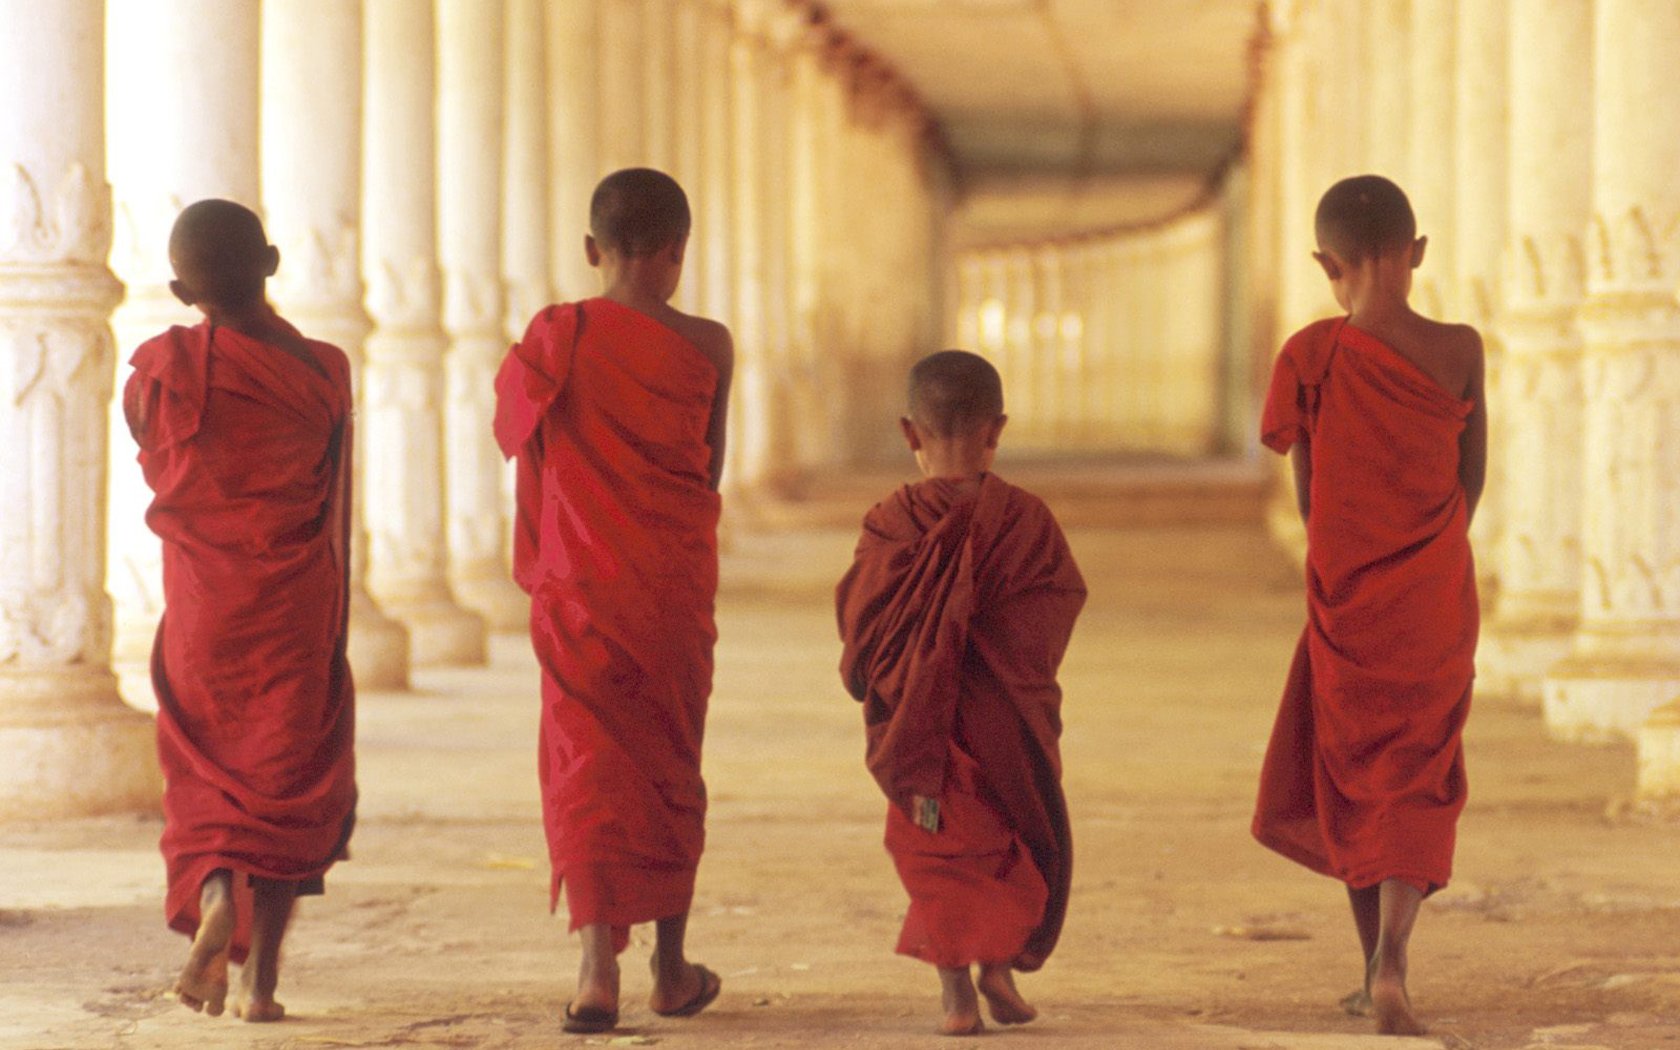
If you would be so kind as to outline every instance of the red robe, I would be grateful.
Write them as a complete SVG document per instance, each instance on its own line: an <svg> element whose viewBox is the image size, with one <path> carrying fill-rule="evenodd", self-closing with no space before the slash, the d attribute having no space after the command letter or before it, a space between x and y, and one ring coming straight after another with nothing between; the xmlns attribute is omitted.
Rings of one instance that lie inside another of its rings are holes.
<svg viewBox="0 0 1680 1050"><path fill-rule="evenodd" d="M216 869L298 883L300 893L320 892L324 871L345 854L355 809L353 685L345 654L348 602L351 389L348 359L328 343L307 342L315 367L231 329L174 327L138 348L123 403L147 482L155 493L145 521L162 538L165 606L152 656L159 754L166 781L162 846L168 877L166 912L171 927L190 936L197 931L201 883ZM230 954L239 962L248 948L248 878L234 878L239 924Z"/></svg>
<svg viewBox="0 0 1680 1050"><path fill-rule="evenodd" d="M1083 581L1058 525L1039 499L989 474L976 486L938 478L905 487L869 512L852 566L836 590L844 682L864 707L869 768L889 801L886 843L911 900L897 951L945 967L1007 962L1022 970L1038 969L1054 947L1065 916L1071 877L1071 836L1060 781L1060 691L1055 676L1086 594ZM918 799L937 799L936 817Z"/></svg>
<svg viewBox="0 0 1680 1050"><path fill-rule="evenodd" d="M1432 893L1450 878L1457 819L1467 798L1461 734L1469 706L1478 628L1478 607L1465 494L1459 480L1459 438L1473 404L1450 395L1422 370L1369 334L1339 318L1315 323L1289 339L1277 363L1262 422L1263 442L1281 454L1308 438L1312 463L1307 566L1308 623L1298 646L1263 768L1253 831L1259 841L1295 861L1361 889L1394 877Z"/></svg>
<svg viewBox="0 0 1680 1050"><path fill-rule="evenodd" d="M712 678L719 497L710 487L708 430L718 378L714 364L681 335L645 315L605 298L542 310L509 353L497 377L496 437L504 454L517 459L516 580L532 597L531 635L542 673L539 773L552 868L551 907L566 888L571 927L611 924L622 951L630 925L680 915L689 908L703 843L707 795L701 773L701 743Z"/></svg>

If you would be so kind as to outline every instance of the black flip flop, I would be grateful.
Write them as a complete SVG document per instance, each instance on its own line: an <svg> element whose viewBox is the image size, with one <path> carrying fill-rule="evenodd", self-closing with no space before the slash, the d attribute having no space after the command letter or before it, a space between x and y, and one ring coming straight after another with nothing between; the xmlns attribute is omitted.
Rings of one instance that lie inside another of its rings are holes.
<svg viewBox="0 0 1680 1050"><path fill-rule="evenodd" d="M701 987L692 999L675 1009L653 1011L658 1015L669 1018L681 1018L695 1016L716 1000L721 991L722 982L719 976L702 964L694 964L701 980Z"/></svg>
<svg viewBox="0 0 1680 1050"><path fill-rule="evenodd" d="M610 1031L618 1025L619 1015L616 1009L610 1010L598 1007L585 1007L574 1012L572 1004L568 1003L565 1008L562 1028L564 1032L576 1034L598 1034Z"/></svg>

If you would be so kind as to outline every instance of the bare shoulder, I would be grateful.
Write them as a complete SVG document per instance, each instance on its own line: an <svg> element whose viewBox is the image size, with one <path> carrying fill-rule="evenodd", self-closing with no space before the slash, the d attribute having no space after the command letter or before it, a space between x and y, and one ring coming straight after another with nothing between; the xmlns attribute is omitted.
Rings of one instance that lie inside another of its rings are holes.
<svg viewBox="0 0 1680 1050"><path fill-rule="evenodd" d="M1470 324L1431 322L1437 330L1436 342L1445 352L1455 357L1468 361L1479 360L1483 353L1483 342L1479 331Z"/></svg>
<svg viewBox="0 0 1680 1050"><path fill-rule="evenodd" d="M689 341L711 361L721 374L727 374L732 371L733 359L733 340L729 329L721 323L707 318L691 315L672 309L668 321L671 327Z"/></svg>

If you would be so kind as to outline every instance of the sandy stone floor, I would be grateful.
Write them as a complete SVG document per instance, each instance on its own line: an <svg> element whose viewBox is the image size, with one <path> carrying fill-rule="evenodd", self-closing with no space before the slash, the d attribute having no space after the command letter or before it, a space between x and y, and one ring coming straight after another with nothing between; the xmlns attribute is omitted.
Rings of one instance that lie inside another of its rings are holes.
<svg viewBox="0 0 1680 1050"><path fill-rule="evenodd" d="M492 668L420 673L416 694L363 696L359 740L363 802L353 859L331 872L327 895L300 908L280 994L292 1016L274 1027L192 1016L164 995L186 944L163 929L155 817L0 827L0 1048L102 1048L545 1047L571 1045L852 1048L936 1046L937 980L928 968L890 953L904 901L881 845L883 805L862 766L860 716L838 685L829 589L849 558L849 529L739 540L726 562L717 679L706 754L714 807L691 932L693 954L725 975L721 1001L695 1021L664 1021L646 1010L648 931L639 931L625 963L625 1028L610 1039L561 1036L556 1020L576 965L575 943L546 911L547 874L534 783L536 670L522 639L500 639ZM988 1045L1264 1050L1423 1046L1564 1050L1680 1048L1680 827L1639 818L1617 801L1634 777L1630 748L1571 748L1546 741L1536 713L1485 702L1472 713L1469 747L1473 799L1461 826L1457 882L1427 904L1415 941L1413 995L1443 1039L1378 1040L1334 1008L1359 977L1357 952L1341 889L1258 848L1245 832L1258 765L1301 614L1298 577L1252 529L1191 529L1076 530L1071 538L1094 592L1065 667L1067 784L1078 851L1071 921L1056 958L1021 986L1044 1012L1039 1024L988 1036Z"/></svg>

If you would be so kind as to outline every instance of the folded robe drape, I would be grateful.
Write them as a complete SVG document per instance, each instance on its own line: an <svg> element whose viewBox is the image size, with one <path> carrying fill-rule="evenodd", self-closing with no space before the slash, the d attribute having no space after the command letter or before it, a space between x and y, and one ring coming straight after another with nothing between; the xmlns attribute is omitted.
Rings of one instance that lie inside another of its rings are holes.
<svg viewBox="0 0 1680 1050"><path fill-rule="evenodd" d="M138 348L123 403L146 479L155 493L145 521L163 540L164 611L152 654L159 755L166 781L162 843L168 878L166 913L171 927L190 936L197 930L201 883L213 870L297 882L301 893L320 892L322 874L344 854L356 808L353 684L345 653L348 606L351 393L349 362L340 349L292 335L310 363L230 329L174 327ZM250 907L243 899L231 954L239 962L248 948ZM234 879L236 899L248 895L247 879Z"/></svg>
<svg viewBox="0 0 1680 1050"><path fill-rule="evenodd" d="M867 764L890 803L886 842L912 901L897 950L941 966L1007 962L1024 971L1040 967L1060 936L1071 880L1072 842L1060 780L1060 691L1055 676L1086 594L1081 576L1056 521L1040 500L988 473L976 486L940 478L907 486L868 512L853 565L836 589L843 681L865 710ZM916 797L939 801L937 832L917 821Z"/></svg>
<svg viewBox="0 0 1680 1050"><path fill-rule="evenodd" d="M1478 607L1465 494L1459 480L1459 439L1473 405L1445 391L1415 364L1343 318L1312 324L1289 339L1277 363L1261 421L1263 442L1280 454L1307 439L1312 464L1307 563L1308 622L1296 652L1262 771L1253 833L1260 842L1309 868L1363 889L1393 877L1432 893L1450 879L1457 820L1467 797L1461 733L1469 708L1478 630Z"/></svg>
<svg viewBox="0 0 1680 1050"><path fill-rule="evenodd" d="M531 635L542 672L539 773L552 868L551 905L566 890L571 926L612 925L621 951L631 924L679 915L689 908L704 837L706 792L701 773L701 742L712 676L719 498L710 488L707 434L718 377L715 366L688 340L648 316L604 298L542 310L509 353L497 377L496 437L504 454L517 460L514 578L532 596Z"/></svg>

